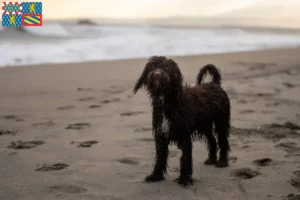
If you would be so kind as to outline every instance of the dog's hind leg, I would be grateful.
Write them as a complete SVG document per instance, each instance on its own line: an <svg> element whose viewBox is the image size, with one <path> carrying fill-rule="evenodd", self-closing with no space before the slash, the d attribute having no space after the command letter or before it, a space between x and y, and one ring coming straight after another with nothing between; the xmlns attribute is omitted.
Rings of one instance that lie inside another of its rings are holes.
<svg viewBox="0 0 300 200"><path fill-rule="evenodd" d="M228 153L230 150L229 141L228 141L230 125L228 117L222 117L224 118L219 118L215 120L215 124L217 133L219 149L220 149L219 155L219 159L216 165L215 166L220 168L229 166L228 165Z"/></svg>
<svg viewBox="0 0 300 200"><path fill-rule="evenodd" d="M213 129L212 125L214 125L211 123L207 123L210 124L204 132L204 134L206 138L207 145L208 151L208 157L204 163L206 165L215 165L217 162L217 144L216 139L213 133Z"/></svg>
<svg viewBox="0 0 300 200"><path fill-rule="evenodd" d="M145 181L148 182L157 182L165 179L164 177L164 173L166 173L167 168L168 152L169 154L168 147L168 141L166 137L162 135L163 136L156 136L155 138L156 148L156 152L155 165L153 171L150 175L146 176Z"/></svg>
<svg viewBox="0 0 300 200"><path fill-rule="evenodd" d="M192 174L193 172L192 152L192 143L191 138L185 138L185 139L178 142L178 146L182 153L180 160L180 175L178 179L175 180L181 185L186 186L192 184L193 184Z"/></svg>

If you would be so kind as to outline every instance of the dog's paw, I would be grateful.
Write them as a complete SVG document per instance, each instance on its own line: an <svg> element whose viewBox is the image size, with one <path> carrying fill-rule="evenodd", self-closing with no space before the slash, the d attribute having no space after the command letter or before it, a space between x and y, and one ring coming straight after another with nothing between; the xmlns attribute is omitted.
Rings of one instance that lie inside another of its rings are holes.
<svg viewBox="0 0 300 200"><path fill-rule="evenodd" d="M163 175L156 175L152 174L145 177L145 179L146 182L158 182L166 179L164 177Z"/></svg>
<svg viewBox="0 0 300 200"><path fill-rule="evenodd" d="M184 187L190 186L188 185L193 185L194 181L192 178L193 177L180 177L176 179L173 181L176 182L181 186Z"/></svg>
<svg viewBox="0 0 300 200"><path fill-rule="evenodd" d="M217 163L217 159L215 158L207 158L207 160L203 163L206 165L216 165Z"/></svg>
<svg viewBox="0 0 300 200"><path fill-rule="evenodd" d="M224 168L229 166L228 161L227 160L223 161L224 160L219 160L215 165L215 167L220 168Z"/></svg>

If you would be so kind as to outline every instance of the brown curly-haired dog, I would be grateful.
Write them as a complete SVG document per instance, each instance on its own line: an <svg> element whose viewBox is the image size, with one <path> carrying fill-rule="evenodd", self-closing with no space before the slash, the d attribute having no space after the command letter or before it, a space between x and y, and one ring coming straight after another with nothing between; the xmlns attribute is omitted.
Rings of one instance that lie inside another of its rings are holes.
<svg viewBox="0 0 300 200"><path fill-rule="evenodd" d="M144 179L148 182L154 182L164 180L164 173L166 173L168 154L168 144L176 144L182 152L180 160L180 176L177 180L180 185L186 186L193 183L192 174L193 170L192 157L192 141L196 139L203 139L208 145L208 158L204 163L208 165L214 165L217 167L228 167L228 152L230 148L228 140L230 127L230 101L227 94L221 87L221 75L214 65L209 64L203 67L200 71L197 77L197 86L191 86L183 85L183 78L180 70L176 62L163 56L153 56L148 61L140 77L137 81L133 91L135 93L142 87L146 88L150 97L153 109L152 118L153 132L156 145L156 160L153 172ZM203 79L207 72L213 77L213 81L209 83L202 83ZM219 158L217 161L217 146L220 146ZM216 128L213 132L213 124ZM217 144L215 136L218 138Z"/></svg>

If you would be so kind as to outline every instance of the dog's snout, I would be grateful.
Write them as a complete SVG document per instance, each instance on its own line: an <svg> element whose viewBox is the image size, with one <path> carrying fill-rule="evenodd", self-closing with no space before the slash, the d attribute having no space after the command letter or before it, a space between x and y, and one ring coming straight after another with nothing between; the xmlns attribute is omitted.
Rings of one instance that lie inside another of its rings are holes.
<svg viewBox="0 0 300 200"><path fill-rule="evenodd" d="M161 77L161 73L159 72L155 72L153 75L154 78L156 79L160 79Z"/></svg>

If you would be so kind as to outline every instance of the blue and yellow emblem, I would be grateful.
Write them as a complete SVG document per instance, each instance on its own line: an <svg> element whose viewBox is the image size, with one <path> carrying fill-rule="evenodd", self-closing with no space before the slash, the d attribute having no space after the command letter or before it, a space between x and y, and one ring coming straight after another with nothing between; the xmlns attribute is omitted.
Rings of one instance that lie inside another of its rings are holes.
<svg viewBox="0 0 300 200"><path fill-rule="evenodd" d="M3 2L2 5L2 25L5 26L42 26L42 2L24 2L20 3L16 2Z"/></svg>
<svg viewBox="0 0 300 200"><path fill-rule="evenodd" d="M6 15L2 15L2 25L5 26L22 26L22 15L16 14L4 14Z"/></svg>
<svg viewBox="0 0 300 200"><path fill-rule="evenodd" d="M23 2L22 4L23 10L23 14L42 14L42 2Z"/></svg>
<svg viewBox="0 0 300 200"><path fill-rule="evenodd" d="M40 14L23 14L22 19L22 25L25 26L42 26L42 15Z"/></svg>

